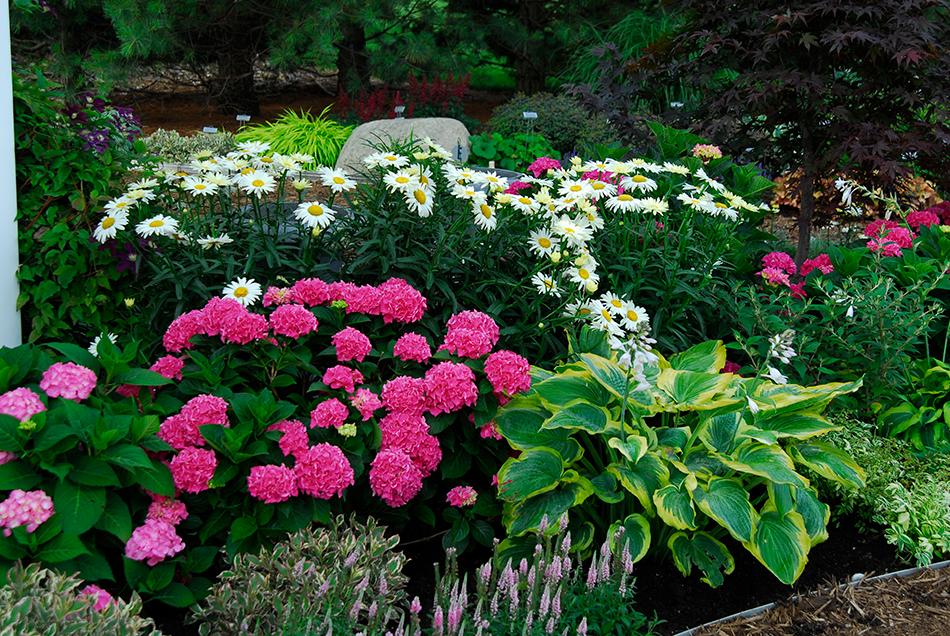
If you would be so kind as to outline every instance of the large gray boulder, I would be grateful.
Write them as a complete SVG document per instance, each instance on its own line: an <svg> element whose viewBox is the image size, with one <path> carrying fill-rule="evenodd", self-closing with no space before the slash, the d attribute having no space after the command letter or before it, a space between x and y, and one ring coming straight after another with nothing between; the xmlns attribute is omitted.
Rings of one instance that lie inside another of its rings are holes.
<svg viewBox="0 0 950 636"><path fill-rule="evenodd" d="M371 121L358 126L349 137L341 151L336 162L336 167L351 171L366 169L361 159L376 151L371 145L395 141L404 141L410 138L416 139L429 138L453 154L454 159L464 161L469 155L469 132L462 122L455 119L442 117L430 118L402 118ZM462 157L457 155L460 146Z"/></svg>

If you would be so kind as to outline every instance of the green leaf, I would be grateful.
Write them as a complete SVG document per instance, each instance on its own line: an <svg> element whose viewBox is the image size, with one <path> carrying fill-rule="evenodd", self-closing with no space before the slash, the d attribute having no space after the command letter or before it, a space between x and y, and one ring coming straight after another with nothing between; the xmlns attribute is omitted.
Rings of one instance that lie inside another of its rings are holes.
<svg viewBox="0 0 950 636"><path fill-rule="evenodd" d="M754 529L751 542L746 545L752 554L782 582L791 585L799 577L805 566L811 541L801 516L796 512L789 512L783 515L775 511L767 511L762 513Z"/></svg>
<svg viewBox="0 0 950 636"><path fill-rule="evenodd" d="M673 356L668 360L671 369L704 373L718 373L725 364L727 351L723 341L707 341L694 346L687 350Z"/></svg>
<svg viewBox="0 0 950 636"><path fill-rule="evenodd" d="M547 419L542 426L546 429L556 429L581 430L591 434L603 433L607 429L611 414L604 408L582 402L578 402L556 411L553 416Z"/></svg>
<svg viewBox="0 0 950 636"><path fill-rule="evenodd" d="M201 573L207 571L213 564L219 552L219 548L212 546L197 546L188 550L186 556L185 568L190 573Z"/></svg>
<svg viewBox="0 0 950 636"><path fill-rule="evenodd" d="M692 492L693 499L701 511L721 525L736 539L745 543L751 539L752 531L758 515L749 501L749 494L740 481L733 479L712 477L706 486L701 485Z"/></svg>
<svg viewBox="0 0 950 636"><path fill-rule="evenodd" d="M787 413L776 413L766 412L755 418L755 426L761 429L773 432L779 437L790 437L803 440L812 437L823 435L831 431L840 430L841 427L834 425L825 418L817 414L805 412Z"/></svg>
<svg viewBox="0 0 950 636"><path fill-rule="evenodd" d="M77 571L82 579L88 581L102 581L100 580L114 581L115 577L107 560L101 553L94 552L76 557L65 566L71 571Z"/></svg>
<svg viewBox="0 0 950 636"><path fill-rule="evenodd" d="M105 462L97 458L88 456L79 456L74 461L74 465L68 476L73 481L78 484L92 486L119 486L120 484L118 477L113 469Z"/></svg>
<svg viewBox="0 0 950 636"><path fill-rule="evenodd" d="M618 490L618 482L614 475L608 472L604 472L590 480L591 485L594 490L594 494L603 501L611 504L621 502L625 496L623 492Z"/></svg>
<svg viewBox="0 0 950 636"><path fill-rule="evenodd" d="M827 525L830 519L830 507L819 500L817 492L812 488L795 488L795 509L802 517L807 532L811 540L812 547L828 539Z"/></svg>
<svg viewBox="0 0 950 636"><path fill-rule="evenodd" d="M622 521L614 522L610 527L609 534L612 552L616 555L622 555L624 548L628 551L634 563L642 559L648 552L651 541L651 535L650 524L647 518L639 514L631 514ZM622 537L618 538L618 530L622 527L624 531Z"/></svg>
<svg viewBox="0 0 950 636"><path fill-rule="evenodd" d="M42 546L35 556L36 560L43 563L60 563L87 553L89 552L78 536L64 531L64 532Z"/></svg>
<svg viewBox="0 0 950 636"><path fill-rule="evenodd" d="M128 506L123 499L123 498L111 491L108 495L106 506L101 516L96 523L95 527L104 531L108 532L124 542L128 541L132 532L132 521Z"/></svg>
<svg viewBox="0 0 950 636"><path fill-rule="evenodd" d="M606 469L616 476L624 488L635 496L648 513L653 513L653 503L652 496L656 490L669 483L670 473L665 463L654 454L648 453L635 464L624 463L626 464L614 463L609 465Z"/></svg>
<svg viewBox="0 0 950 636"><path fill-rule="evenodd" d="M833 481L855 488L861 488L865 486L864 472L849 455L831 445L819 442L809 442L789 446L789 452L796 461L808 467L824 477Z"/></svg>
<svg viewBox="0 0 950 636"><path fill-rule="evenodd" d="M23 445L20 439L20 433L19 429L20 423L16 418L5 414L0 414L0 451L5 451L20 454L23 449Z"/></svg>
<svg viewBox="0 0 950 636"><path fill-rule="evenodd" d="M566 512L573 506L582 504L592 492L584 487L581 482L562 483L559 488L545 492L515 505L506 505L503 517L503 522L510 537L520 536L530 531L539 529L543 518L547 518L549 524L554 524Z"/></svg>
<svg viewBox="0 0 950 636"><path fill-rule="evenodd" d="M170 585L154 595L151 599L173 607L184 608L191 606L196 602L195 596L189 588L182 584L177 582L172 582Z"/></svg>
<svg viewBox="0 0 950 636"><path fill-rule="evenodd" d="M667 525L680 530L691 530L696 528L696 512L689 494L683 487L670 484L657 490L653 494L653 501L656 507L657 513Z"/></svg>
<svg viewBox="0 0 950 636"><path fill-rule="evenodd" d="M59 352L69 361L86 367L92 370L98 374L100 368L100 364L96 357L83 347L70 343L50 343L45 345Z"/></svg>
<svg viewBox="0 0 950 636"><path fill-rule="evenodd" d="M121 444L109 448L100 454L101 457L114 464L130 470L141 469L152 469L152 463L145 452L141 447L130 444Z"/></svg>
<svg viewBox="0 0 950 636"><path fill-rule="evenodd" d="M159 386L171 384L172 381L156 372L146 369L139 369L130 369L117 375L115 382L119 384L125 384L137 386Z"/></svg>
<svg viewBox="0 0 950 636"><path fill-rule="evenodd" d="M560 456L556 453L546 449L540 448L522 453L520 457L507 460L498 472L499 498L511 502L517 502L555 488L562 476L563 468Z"/></svg>
<svg viewBox="0 0 950 636"><path fill-rule="evenodd" d="M630 386L628 375L624 369L614 362L606 358L588 353L580 354L581 362L598 382L614 396L622 400L626 398L629 392Z"/></svg>
<svg viewBox="0 0 950 636"><path fill-rule="evenodd" d="M707 448L711 451L727 454L732 453L736 446L736 440L742 413L734 412L716 415L706 419L700 426L699 438Z"/></svg>
<svg viewBox="0 0 950 636"><path fill-rule="evenodd" d="M57 515L62 521L64 534L80 535L92 527L103 513L106 503L106 491L102 488L76 485L68 481L61 481L56 487L53 495L54 507Z"/></svg>
<svg viewBox="0 0 950 636"><path fill-rule="evenodd" d="M239 517L232 523L230 531L230 540L234 542L238 542L252 535L256 532L258 527L256 521L253 517ZM307 513L308 521L310 515Z"/></svg>
<svg viewBox="0 0 950 636"><path fill-rule="evenodd" d="M29 490L41 482L42 478L24 461L12 461L0 466L0 490L8 491L16 489Z"/></svg>
<svg viewBox="0 0 950 636"><path fill-rule="evenodd" d="M649 441L643 436L632 434L624 440L618 437L613 437L609 439L608 446L616 449L630 462L635 464L641 460L646 454L649 449Z"/></svg>
<svg viewBox="0 0 950 636"><path fill-rule="evenodd" d="M662 369L656 384L657 389L665 393L670 401L668 408L673 411L690 410L709 410L739 403L741 400L735 396L735 391L729 387L734 379L730 374L704 373L671 369Z"/></svg>
<svg viewBox="0 0 950 636"><path fill-rule="evenodd" d="M543 422L549 417L549 413L541 407L537 396L530 395L516 397L498 412L494 420L499 430L513 448L526 451L538 447L546 447L558 453L567 466L582 456L582 449L577 441L569 437L568 431L557 429L551 430L542 428Z"/></svg>
<svg viewBox="0 0 950 636"><path fill-rule="evenodd" d="M694 565L704 573L702 580L712 587L719 587L724 581L724 576L733 572L735 568L735 560L725 545L706 532L697 532L690 536L683 532L677 532L670 537L667 543L673 557L676 566L684 576L688 576L691 572Z"/></svg>
<svg viewBox="0 0 950 636"><path fill-rule="evenodd" d="M175 486L169 468L155 459L148 469L144 469L133 471L133 475L136 482L144 489L155 494L170 497L175 496Z"/></svg>
<svg viewBox="0 0 950 636"><path fill-rule="evenodd" d="M757 475L776 482L797 485L807 485L807 481L795 471L792 461L784 451L777 446L766 445L755 442L746 442L731 455L718 455L721 462L736 471Z"/></svg>
<svg viewBox="0 0 950 636"><path fill-rule="evenodd" d="M556 411L556 407L562 407L578 400L602 406L609 404L611 397L590 375L576 371L566 371L532 386L533 390L551 411Z"/></svg>

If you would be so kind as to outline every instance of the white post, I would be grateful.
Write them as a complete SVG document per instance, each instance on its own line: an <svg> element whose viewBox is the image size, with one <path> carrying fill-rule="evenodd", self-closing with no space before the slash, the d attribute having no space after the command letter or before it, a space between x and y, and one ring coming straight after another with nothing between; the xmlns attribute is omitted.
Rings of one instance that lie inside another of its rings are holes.
<svg viewBox="0 0 950 636"><path fill-rule="evenodd" d="M18 293L17 269L19 264L16 213L16 186L12 81L12 58L11 53L9 7L8 2L3 2L0 8L0 346L14 347L22 343L21 326L19 313L16 308Z"/></svg>

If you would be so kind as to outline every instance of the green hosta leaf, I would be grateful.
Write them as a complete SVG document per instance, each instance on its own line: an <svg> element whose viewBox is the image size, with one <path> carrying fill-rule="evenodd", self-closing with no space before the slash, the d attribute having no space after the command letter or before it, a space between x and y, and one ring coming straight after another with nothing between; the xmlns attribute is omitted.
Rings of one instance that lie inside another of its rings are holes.
<svg viewBox="0 0 950 636"><path fill-rule="evenodd" d="M636 464L646 454L649 449L649 442L645 437L638 435L630 435L624 440L618 437L613 437L609 439L608 446L616 449L631 463Z"/></svg>
<svg viewBox="0 0 950 636"><path fill-rule="evenodd" d="M742 400L734 395L735 391L729 387L734 378L730 374L708 373L681 371L670 368L662 370L657 381L657 388L668 397L669 403L666 408L673 411L692 410L711 410L738 403Z"/></svg>
<svg viewBox="0 0 950 636"><path fill-rule="evenodd" d="M577 402L555 412L553 416L547 419L542 426L546 429L553 429L582 430L591 434L603 433L608 427L610 420L610 414L605 408L582 402Z"/></svg>
<svg viewBox="0 0 950 636"><path fill-rule="evenodd" d="M820 412L833 399L841 395L855 391L861 387L862 380L848 383L829 383L807 387L792 384L778 385L766 382L757 386L752 396L760 408L760 416L767 414L779 414L805 411L810 412Z"/></svg>
<svg viewBox="0 0 950 636"><path fill-rule="evenodd" d="M653 494L653 499L658 515L668 525L679 530L696 529L696 512L689 494L683 486L676 486L671 484L656 490Z"/></svg>
<svg viewBox="0 0 950 636"><path fill-rule="evenodd" d="M64 532L42 546L35 556L36 560L43 563L60 563L79 556L88 553L88 550L78 536Z"/></svg>
<svg viewBox="0 0 950 636"><path fill-rule="evenodd" d="M707 341L694 346L687 350L673 356L669 360L669 364L672 369L705 373L717 373L725 366L726 356L726 349L722 341Z"/></svg>
<svg viewBox="0 0 950 636"><path fill-rule="evenodd" d="M663 461L653 454L648 453L635 464L625 463L614 463L609 465L607 469L617 477L623 487L637 498L646 511L652 513L653 509L653 492L669 483L670 475L669 469Z"/></svg>
<svg viewBox="0 0 950 636"><path fill-rule="evenodd" d="M865 485L864 472L849 455L831 445L819 442L808 442L789 446L789 452L796 461L808 467L826 478L851 487L860 488Z"/></svg>
<svg viewBox="0 0 950 636"><path fill-rule="evenodd" d="M739 480L713 477L705 487L701 485L692 492L693 499L700 510L723 527L736 539L743 542L751 540L752 530L758 515L749 501L749 493Z"/></svg>
<svg viewBox="0 0 950 636"><path fill-rule="evenodd" d="M701 425L699 438L709 450L727 454L731 453L737 445L737 435L741 418L741 413L735 412L708 417Z"/></svg>
<svg viewBox="0 0 950 636"><path fill-rule="evenodd" d="M579 356L584 366L601 385L616 397L622 400L627 397L630 387L627 372L613 361L593 354L586 353Z"/></svg>
<svg viewBox="0 0 950 636"><path fill-rule="evenodd" d="M755 426L761 429L772 432L779 438L784 437L792 437L798 439L807 439L811 437L819 436L841 428L833 424L823 417L817 414L804 412L774 414L768 412L755 418Z"/></svg>
<svg viewBox="0 0 950 636"><path fill-rule="evenodd" d="M681 450L685 448L692 430L688 427L665 427L655 429L658 445L674 448Z"/></svg>
<svg viewBox="0 0 950 636"><path fill-rule="evenodd" d="M807 480L795 471L792 461L780 447L761 444L757 442L747 442L741 446L731 455L724 455L718 456L722 463L736 471L757 475L778 483L784 483L798 485L807 485Z"/></svg>
<svg viewBox="0 0 950 636"><path fill-rule="evenodd" d="M569 437L569 431L556 429L543 429L542 425L549 415L535 395L516 397L498 412L494 420L500 432L513 448L526 451L538 447L545 447L555 451L561 456L565 465L569 465L578 460L583 452L578 442Z"/></svg>
<svg viewBox="0 0 950 636"><path fill-rule="evenodd" d="M677 568L684 576L689 576L694 565L704 573L702 580L712 587L718 587L723 583L725 575L732 573L735 568L735 560L725 545L706 532L697 532L690 535L683 532L677 532L668 539L667 545L670 550Z"/></svg>
<svg viewBox="0 0 950 636"><path fill-rule="evenodd" d="M57 515L62 521L64 534L79 535L91 528L101 516L105 508L106 502L106 491L102 488L76 485L68 481L61 481L56 487L53 494L54 508Z"/></svg>
<svg viewBox="0 0 950 636"><path fill-rule="evenodd" d="M592 493L590 489L585 489L583 484L574 482L563 484L555 490L551 490L530 498L518 504L506 506L503 521L510 537L516 537L539 528L543 518L547 517L549 524L555 524L564 513L574 506L582 504Z"/></svg>
<svg viewBox="0 0 950 636"><path fill-rule="evenodd" d="M618 489L618 482L614 475L608 472L604 472L590 480L591 485L594 490L594 494L607 503L618 503L622 501L624 497L624 493Z"/></svg>
<svg viewBox="0 0 950 636"><path fill-rule="evenodd" d="M795 511L782 514L776 511L767 511L762 513L754 529L752 540L746 545L752 554L782 582L791 585L799 577L807 562L807 555L812 543L801 515Z"/></svg>
<svg viewBox="0 0 950 636"><path fill-rule="evenodd" d="M551 450L540 448L522 453L520 457L507 460L498 472L499 498L511 502L517 502L555 488L562 477L563 467L560 456Z"/></svg>
<svg viewBox="0 0 950 636"><path fill-rule="evenodd" d="M805 527L813 546L824 541L828 538L827 525L830 519L830 507L818 499L818 493L812 488L795 488L795 510L802 516Z"/></svg>
<svg viewBox="0 0 950 636"><path fill-rule="evenodd" d="M648 552L651 541L651 535L650 524L647 518L639 514L631 514L622 521L614 522L610 527L609 533L611 550L616 555L621 555L624 548L628 551L634 563L642 559ZM618 530L622 527L624 531L622 536L618 538Z"/></svg>
<svg viewBox="0 0 950 636"><path fill-rule="evenodd" d="M606 406L611 401L611 395L606 391L587 373L576 371L566 371L532 386L533 390L551 411L556 411L555 407L562 407L577 400L581 400L597 405Z"/></svg>
<svg viewBox="0 0 950 636"><path fill-rule="evenodd" d="M878 415L878 421L889 436L895 437L900 435L909 429L921 423L921 414L919 409L911 403L903 403L895 406L884 411Z"/></svg>

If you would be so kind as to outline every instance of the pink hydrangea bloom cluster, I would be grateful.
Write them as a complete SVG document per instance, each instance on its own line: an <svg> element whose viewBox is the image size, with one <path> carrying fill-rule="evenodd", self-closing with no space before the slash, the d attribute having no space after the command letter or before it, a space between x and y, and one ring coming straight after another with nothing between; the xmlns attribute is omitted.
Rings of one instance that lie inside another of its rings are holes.
<svg viewBox="0 0 950 636"><path fill-rule="evenodd" d="M157 373L168 379L180 381L183 377L182 373L184 366L184 361L180 358L170 355L165 355L157 360L149 369Z"/></svg>
<svg viewBox="0 0 950 636"><path fill-rule="evenodd" d="M353 393L356 387L364 382L364 378L360 371L341 365L336 365L327 369L323 375L322 382L333 389L343 389L348 393Z"/></svg>
<svg viewBox="0 0 950 636"><path fill-rule="evenodd" d="M799 272L802 277L806 276L813 271L817 270L823 274L831 274L835 270L828 254L823 253L811 259L807 259L803 262Z"/></svg>
<svg viewBox="0 0 950 636"><path fill-rule="evenodd" d="M472 506L476 503L477 497L477 492L472 486L457 486L448 491L446 501L451 505L455 507L467 507Z"/></svg>
<svg viewBox="0 0 950 636"><path fill-rule="evenodd" d="M481 439L491 439L500 441L504 439L497 427L495 421L491 421L480 427L479 432Z"/></svg>
<svg viewBox="0 0 950 636"><path fill-rule="evenodd" d="M51 398L61 397L67 399L79 401L84 400L89 397L96 386L97 380L96 373L89 368L70 362L52 364L43 374L39 387Z"/></svg>
<svg viewBox="0 0 950 636"><path fill-rule="evenodd" d="M270 327L274 334L296 339L317 330L318 322L313 313L301 305L291 304L286 304L277 307L271 314L269 318Z"/></svg>
<svg viewBox="0 0 950 636"><path fill-rule="evenodd" d="M352 467L341 449L331 444L323 443L311 447L297 457L295 465L293 469L295 474L299 491L320 499L328 499L332 497L341 495L343 491L354 483L354 473Z"/></svg>
<svg viewBox="0 0 950 636"><path fill-rule="evenodd" d="M424 379L407 376L399 376L387 382L383 387L381 393L381 400L384 407L391 412L398 412L419 415L425 412L427 404L426 399L426 384Z"/></svg>
<svg viewBox="0 0 950 636"><path fill-rule="evenodd" d="M783 252L770 252L762 258L763 269L758 273L769 285L788 288L792 297L797 298L803 298L807 296L804 279L807 275L816 270L824 274L830 274L835 270L828 254L822 253L814 258L805 260L800 269L796 265L793 258L788 254ZM802 279L794 283L792 278L797 273Z"/></svg>
<svg viewBox="0 0 950 636"><path fill-rule="evenodd" d="M160 426L157 436L178 451L193 446L205 446L205 441L200 432L200 427L209 424L215 424L228 427L229 423L227 413L228 403L224 399L208 394L203 394L189 400L182 408L180 412L165 419Z"/></svg>
<svg viewBox="0 0 950 636"><path fill-rule="evenodd" d="M16 488L9 495L6 500L0 503L0 525L5 536L10 536L14 528L24 526L28 533L34 532L38 527L52 516L54 512L53 500L43 490L25 491Z"/></svg>
<svg viewBox="0 0 950 636"><path fill-rule="evenodd" d="M188 512L185 503L177 499L151 494L152 500L147 513L146 518L160 520L176 526L182 521L188 519Z"/></svg>
<svg viewBox="0 0 950 636"><path fill-rule="evenodd" d="M372 345L368 337L358 330L352 327L346 327L332 336L331 341L336 349L336 354L338 361L343 362L353 361L362 362L372 349Z"/></svg>
<svg viewBox="0 0 950 636"><path fill-rule="evenodd" d="M430 433L429 428L424 416L397 412L388 414L380 420L381 442L381 450L397 449L407 454L424 477L429 476L438 466L442 458L442 454L438 439Z"/></svg>
<svg viewBox="0 0 950 636"><path fill-rule="evenodd" d="M421 489L423 477L422 473L405 452L394 448L379 451L371 464L369 475L369 480L372 491L391 507L400 507L412 500Z"/></svg>
<svg viewBox="0 0 950 636"><path fill-rule="evenodd" d="M291 289L291 295L294 302L310 306L322 305L332 301L341 300L345 302L347 313L362 313L375 316L381 316L386 323L394 322L411 323L421 319L426 309L426 299L403 279L392 278L376 287L366 285L362 286L341 282L328 284L318 279L311 279L298 280Z"/></svg>
<svg viewBox="0 0 950 636"><path fill-rule="evenodd" d="M941 224L941 220L937 213L929 209L927 210L915 211L908 214L906 218L907 224L915 231L919 232L921 227L927 227Z"/></svg>
<svg viewBox="0 0 950 636"><path fill-rule="evenodd" d="M504 191L505 194L518 194L522 190L530 188L532 184L519 180L515 180L509 184L509 185Z"/></svg>
<svg viewBox="0 0 950 636"><path fill-rule="evenodd" d="M531 385L530 364L525 358L511 351L503 350L490 354L485 361L485 373L494 390L496 397L506 400L515 394L529 390Z"/></svg>
<svg viewBox="0 0 950 636"><path fill-rule="evenodd" d="M432 354L431 348L426 338L422 335L411 332L408 332L399 337L394 346L393 353L394 356L404 361L412 361L420 363L425 363L431 358Z"/></svg>
<svg viewBox="0 0 950 636"><path fill-rule="evenodd" d="M476 385L474 372L467 365L448 361L436 364L426 371L425 378L425 387L426 403L428 412L434 415L455 412L466 406L474 406L478 398L478 390Z"/></svg>
<svg viewBox="0 0 950 636"><path fill-rule="evenodd" d="M6 451L0 451L0 466L15 460L17 457L14 453Z"/></svg>
<svg viewBox="0 0 950 636"><path fill-rule="evenodd" d="M279 442L279 446L284 456L292 456L296 457L305 452L309 447L309 438L306 427L300 422L296 420L285 420L269 426L268 430L275 430L280 431L282 435Z"/></svg>
<svg viewBox="0 0 950 636"><path fill-rule="evenodd" d="M880 219L870 223L865 229L865 234L869 239L866 245L871 252L879 252L886 257L898 257L902 255L902 250L911 248L916 237L912 231L896 222L886 219Z"/></svg>
<svg viewBox="0 0 950 636"><path fill-rule="evenodd" d="M217 466L217 458L213 450L189 447L182 450L173 457L169 466L175 486L179 490L190 493L199 493L208 489Z"/></svg>
<svg viewBox="0 0 950 636"><path fill-rule="evenodd" d="M291 288L270 286L265 292L262 299L262 305L266 307L283 305L293 302L294 296Z"/></svg>
<svg viewBox="0 0 950 636"><path fill-rule="evenodd" d="M500 334L500 328L489 315L476 311L463 311L452 316L447 323L447 330L444 342L439 349L448 351L460 357L473 358L479 358L489 353L497 342Z"/></svg>
<svg viewBox="0 0 950 636"><path fill-rule="evenodd" d="M527 167L529 172L530 172L537 178L544 174L549 170L558 170L562 167L558 160L548 157L539 157Z"/></svg>
<svg viewBox="0 0 950 636"><path fill-rule="evenodd" d="M383 404L381 400L377 394L368 389L357 389L350 399L351 404L360 414L363 422L367 421L372 418L376 410L382 408Z"/></svg>
<svg viewBox="0 0 950 636"><path fill-rule="evenodd" d="M30 389L24 387L10 390L0 396L0 413L14 417L22 422L28 420L37 414L46 410L46 407L37 394Z"/></svg>
<svg viewBox="0 0 950 636"><path fill-rule="evenodd" d="M718 146L709 144L696 144L692 149L693 156L699 158L705 163L711 160L720 159L723 155L721 150Z"/></svg>
<svg viewBox="0 0 950 636"><path fill-rule="evenodd" d="M134 530L125 547L125 556L132 560L144 561L150 566L154 566L165 559L171 557L184 550L185 544L177 533L174 525L164 520L153 518L147 518L143 524Z"/></svg>
<svg viewBox="0 0 950 636"><path fill-rule="evenodd" d="M298 494L298 489L295 471L288 467L280 465L253 466L247 480L249 493L257 499L270 504L283 502Z"/></svg>
<svg viewBox="0 0 950 636"><path fill-rule="evenodd" d="M349 408L337 398L329 398L316 406L311 412L310 428L339 428L344 424L349 414Z"/></svg>
<svg viewBox="0 0 950 636"><path fill-rule="evenodd" d="M93 584L89 584L79 590L79 595L84 596L91 596L95 597L95 602L92 608L99 613L104 610L111 604L116 604L115 600L109 592L98 586Z"/></svg>

